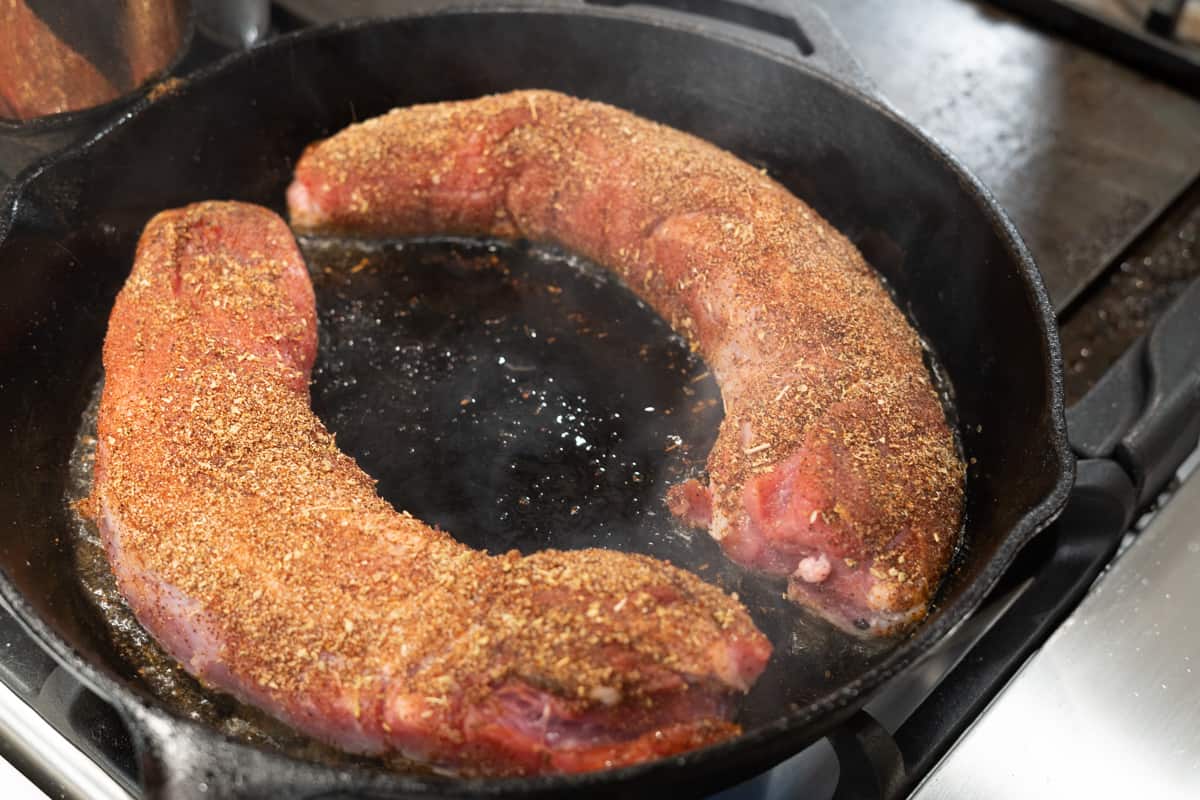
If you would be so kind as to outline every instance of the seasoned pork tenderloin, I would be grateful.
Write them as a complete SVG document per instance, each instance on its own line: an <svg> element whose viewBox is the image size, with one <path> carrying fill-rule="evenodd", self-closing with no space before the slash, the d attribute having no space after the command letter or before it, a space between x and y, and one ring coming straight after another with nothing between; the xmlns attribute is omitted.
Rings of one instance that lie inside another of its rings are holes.
<svg viewBox="0 0 1200 800"><path fill-rule="evenodd" d="M286 223L267 209L239 203L203 203L159 214L145 227L132 272L114 307L104 348L105 383L98 418L98 447L92 505L120 589L140 621L187 670L209 684L266 709L304 732L355 752L401 754L478 775L589 771L663 756L728 738L739 730L729 719L735 699L761 674L772 649L738 601L695 576L649 557L598 550L488 556L390 506L309 409L308 380L317 344L314 296L304 264Z"/></svg>
<svg viewBox="0 0 1200 800"><path fill-rule="evenodd" d="M929 372L918 336L856 248L808 206L758 169L699 139L612 107L546 91L520 91L473 100L402 108L358 124L306 149L287 195L292 223L298 231L384 237L444 233L554 241L614 270L704 356L719 381L726 414L707 464L708 477L674 488L671 509L719 540L729 557L751 568L788 579L790 595L834 623L861 636L899 633L923 617L950 560L961 522L964 468Z"/></svg>

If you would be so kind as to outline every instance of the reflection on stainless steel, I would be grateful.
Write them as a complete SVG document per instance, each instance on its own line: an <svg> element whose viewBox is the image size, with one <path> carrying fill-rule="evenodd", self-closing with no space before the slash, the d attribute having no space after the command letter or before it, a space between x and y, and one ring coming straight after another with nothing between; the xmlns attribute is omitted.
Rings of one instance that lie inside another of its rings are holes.
<svg viewBox="0 0 1200 800"><path fill-rule="evenodd" d="M208 35L225 46L243 48L254 45L267 35L270 25L270 0L199 0L195 6L198 26Z"/></svg>
<svg viewBox="0 0 1200 800"><path fill-rule="evenodd" d="M1194 798L1200 796L1200 627L1194 611L1200 606L1200 533L1195 522L1200 511L1200 476L1189 480L1098 583L1078 609L1030 661L914 795L921 800L1028 797L1093 797Z"/></svg>
<svg viewBox="0 0 1200 800"><path fill-rule="evenodd" d="M53 775L56 785L52 787L56 797L84 800L129 800L130 795L105 772L103 768L85 755L3 683L0 683L0 738L4 743L4 756L41 775ZM0 785L9 791L18 790L18 797L28 797L33 795L19 792L23 786L11 782L7 775L0 774Z"/></svg>
<svg viewBox="0 0 1200 800"><path fill-rule="evenodd" d="M188 0L57 0L12 0L0 4L0 120L25 120L98 106L134 90L165 71L178 57L186 41L189 24Z"/></svg>

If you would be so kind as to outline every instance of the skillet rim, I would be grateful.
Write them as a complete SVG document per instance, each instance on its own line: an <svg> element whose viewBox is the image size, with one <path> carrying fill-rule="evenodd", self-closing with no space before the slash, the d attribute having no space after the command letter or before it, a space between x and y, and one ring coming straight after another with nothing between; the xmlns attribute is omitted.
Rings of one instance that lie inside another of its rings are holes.
<svg viewBox="0 0 1200 800"><path fill-rule="evenodd" d="M884 117L954 175L965 194L985 216L1015 266L1040 327L1050 427L1047 445L1054 460L1045 467L1057 471L1053 487L1012 525L981 572L953 606L942 606L934 620L922 625L871 669L817 700L731 740L667 758L614 769L575 774L493 779L425 777L366 766L328 766L232 739L210 727L167 710L150 694L110 676L87 660L35 613L4 568L0 566L0 601L36 641L88 687L121 709L144 761L148 745L163 746L162 734L151 732L148 718L157 717L191 739L208 739L271 757L292 768L305 767L357 777L357 787L435 794L450 793L484 797L513 793L542 793L556 789L609 789L637 780L655 783L678 769L689 769L688 783L694 785L698 777L720 771L728 777L723 786L768 758L775 764L781 748L793 753L815 740L864 703L889 679L928 653L932 646L976 610L1024 545L1057 517L1064 507L1074 481L1074 457L1067 438L1063 363L1055 315L1041 276L1018 231L985 185L942 145L886 103L792 55L677 17L603 6L535 6L508 1L494 5L417 10L381 18L343 20L283 35L251 50L229 55L183 78L182 85L156 99L144 94L111 122L76 145L38 160L15 179L0 200L0 247L7 241L25 195L47 170L62 163L85 160L96 143L113 134L154 104L175 97L185 98L195 84L311 39L352 35L360 30L440 17L521 14L597 18L669 30L741 49L800 72Z"/></svg>

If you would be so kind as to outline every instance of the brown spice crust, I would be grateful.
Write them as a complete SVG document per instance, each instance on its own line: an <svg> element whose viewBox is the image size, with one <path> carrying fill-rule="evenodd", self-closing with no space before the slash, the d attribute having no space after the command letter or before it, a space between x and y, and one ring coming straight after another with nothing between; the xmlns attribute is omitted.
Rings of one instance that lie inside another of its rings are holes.
<svg viewBox="0 0 1200 800"><path fill-rule="evenodd" d="M385 741L388 734L387 703L401 695L428 710L427 723L446 743L462 742L463 715L497 687L517 679L554 692L582 711L618 693L632 716L653 711L653 699L672 687L686 692L681 675L719 692L710 655L717 644L738 641L765 659L770 648L739 602L695 576L649 557L598 550L489 557L389 506L309 409L306 375L316 348L311 288L288 278L305 269L285 223L266 209L235 203L203 203L155 216L143 234L134 268L114 307L104 353L106 381L99 414L95 502L120 528L120 555L109 548L124 592L142 621L160 640L182 625L209 624L219 635L218 662L232 674L250 678L250 693L303 727L303 706L315 717L342 715ZM135 557L147 574L198 602L195 618L180 620L181 608L144 601L153 594L120 569ZM682 749L730 736L737 727L715 717L676 735ZM198 659L184 665L204 678L219 675ZM502 772L512 765L482 763L475 768Z"/></svg>
<svg viewBox="0 0 1200 800"><path fill-rule="evenodd" d="M949 562L960 526L965 471L914 331L856 248L813 210L765 174L709 143L613 107L545 91L520 91L473 100L402 108L348 128L303 153L289 197L293 226L301 230L389 236L442 232L553 240L613 269L705 356L719 380L727 414L707 464L714 496L713 534L719 538L745 522L742 487L804 448L831 448L868 494L849 498L834 469L811 477L831 500L820 515L833 528L830 551L850 569L868 570L884 584L885 611L904 611L929 601Z"/></svg>

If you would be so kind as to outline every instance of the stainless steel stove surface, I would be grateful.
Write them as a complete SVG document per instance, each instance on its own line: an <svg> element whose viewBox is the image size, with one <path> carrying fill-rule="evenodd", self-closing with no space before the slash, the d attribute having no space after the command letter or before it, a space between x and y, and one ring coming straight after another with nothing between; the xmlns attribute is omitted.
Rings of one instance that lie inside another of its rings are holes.
<svg viewBox="0 0 1200 800"><path fill-rule="evenodd" d="M1024 667L913 795L919 800L967 800L1008 797L1112 797L1195 798L1200 795L1200 624L1193 611L1200 606L1200 530L1200 479L1192 477L1140 531L1079 606ZM1193 471L1199 458L1193 458L1182 471Z"/></svg>
<svg viewBox="0 0 1200 800"><path fill-rule="evenodd" d="M1105 54L1053 35L993 5L968 0L811 0L825 10L878 93L938 138L991 186L1032 246L1060 315L1068 377L1072 440L1080 452L1079 489L1065 515L1029 546L984 606L922 661L896 678L842 729L761 776L714 796L727 800L790 798L991 798L1058 796L1200 797L1200 680L1200 631L1190 611L1200 606L1199 477L1192 475L1200 456L1194 453L1169 482L1178 460L1196 445L1200 414L1200 250L1200 101L1125 67ZM118 715L34 645L11 618L0 611L0 754L53 797L111 798L140 796L135 750ZM288 0L273 7L277 29L388 11L394 5L373 0ZM1148 406L1173 411L1168 432L1140 421ZM185 70L221 53L200 41ZM722 4L666 1L652 4L701 9ZM753 3L786 14L789 0Z"/></svg>

